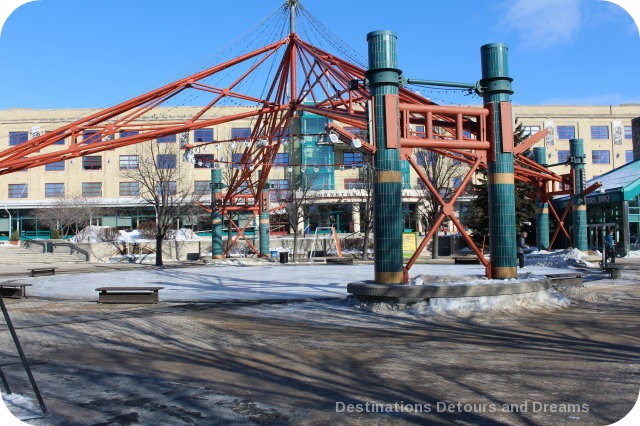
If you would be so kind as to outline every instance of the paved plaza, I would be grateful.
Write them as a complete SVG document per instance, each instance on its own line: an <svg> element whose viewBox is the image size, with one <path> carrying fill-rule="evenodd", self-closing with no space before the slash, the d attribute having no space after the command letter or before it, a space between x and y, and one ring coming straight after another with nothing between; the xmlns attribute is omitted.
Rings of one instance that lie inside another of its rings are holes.
<svg viewBox="0 0 640 426"><path fill-rule="evenodd" d="M157 268L146 266L99 267L97 272L89 272L86 265L70 267L51 277L31 279L30 298L5 300L50 414L42 419L34 407L19 403L10 408L29 425L235 424L281 425L292 424L608 424L622 418L637 401L640 382L640 321L637 314L640 294L635 263L627 263L620 279L614 281L596 273L586 279L585 288L565 288L539 298L518 297L485 310L467 306L453 312L436 312L424 302L402 310L388 305L359 305L345 298L346 283L371 275L372 265L333 265L295 266L257 263ZM112 285L149 284L149 279L168 288L158 305L98 305L94 288L110 281ZM14 391L36 403L4 323L0 335L0 363ZM461 265L417 265L416 274L461 274ZM463 266L470 275L478 265ZM268 281L277 281L269 294ZM16 271L10 279L24 279Z"/></svg>

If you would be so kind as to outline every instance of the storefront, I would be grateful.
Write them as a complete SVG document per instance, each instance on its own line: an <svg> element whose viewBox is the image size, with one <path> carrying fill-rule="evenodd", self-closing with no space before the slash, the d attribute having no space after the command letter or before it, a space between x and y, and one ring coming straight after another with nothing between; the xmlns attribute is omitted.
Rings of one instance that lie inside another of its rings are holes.
<svg viewBox="0 0 640 426"><path fill-rule="evenodd" d="M603 175L586 182L586 188L597 182L603 183L600 188L586 197L587 210L587 227L588 249L602 251L604 237L610 230L614 230L614 237L616 242L618 256L625 256L631 251L640 249L638 242L638 237L640 233L640 161L634 161ZM551 202L560 211L564 210L569 201L569 197L564 196ZM571 215L570 212L564 222L567 229L571 232ZM555 246L566 246L567 242L560 239Z"/></svg>

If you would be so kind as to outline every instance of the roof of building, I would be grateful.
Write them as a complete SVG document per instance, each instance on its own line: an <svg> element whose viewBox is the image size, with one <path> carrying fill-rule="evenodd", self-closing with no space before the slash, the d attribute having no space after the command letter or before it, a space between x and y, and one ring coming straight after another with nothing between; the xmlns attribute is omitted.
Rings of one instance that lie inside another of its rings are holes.
<svg viewBox="0 0 640 426"><path fill-rule="evenodd" d="M640 193L640 160L633 161L611 171L597 177L593 178L586 183L587 188L588 187L596 182L600 182L602 186L598 192L603 193L618 191L624 191L624 200L628 200L636 196Z"/></svg>

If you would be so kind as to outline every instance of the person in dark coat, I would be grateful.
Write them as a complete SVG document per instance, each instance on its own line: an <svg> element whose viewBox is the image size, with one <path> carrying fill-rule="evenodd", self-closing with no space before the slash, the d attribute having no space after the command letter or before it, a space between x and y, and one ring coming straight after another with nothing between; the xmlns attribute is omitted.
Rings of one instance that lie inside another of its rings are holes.
<svg viewBox="0 0 640 426"><path fill-rule="evenodd" d="M609 259L612 263L615 263L615 259L616 255L614 235L614 230L610 230L608 234L606 235L605 240L605 263L608 263Z"/></svg>
<svg viewBox="0 0 640 426"><path fill-rule="evenodd" d="M526 244L526 242L527 232L524 231L517 235L517 255L519 266L520 268L524 268L524 250L530 247Z"/></svg>

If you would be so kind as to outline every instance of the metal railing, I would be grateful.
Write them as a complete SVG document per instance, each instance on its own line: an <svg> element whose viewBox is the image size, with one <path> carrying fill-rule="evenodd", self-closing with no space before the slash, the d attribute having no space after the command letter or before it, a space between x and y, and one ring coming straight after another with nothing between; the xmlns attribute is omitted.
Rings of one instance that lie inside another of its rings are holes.
<svg viewBox="0 0 640 426"><path fill-rule="evenodd" d="M83 249L82 249L71 243L65 242L53 242L51 244L53 248L58 247L68 247L70 250L70 254L74 255L74 251L85 256L85 261L89 261L90 256L88 252Z"/></svg>

